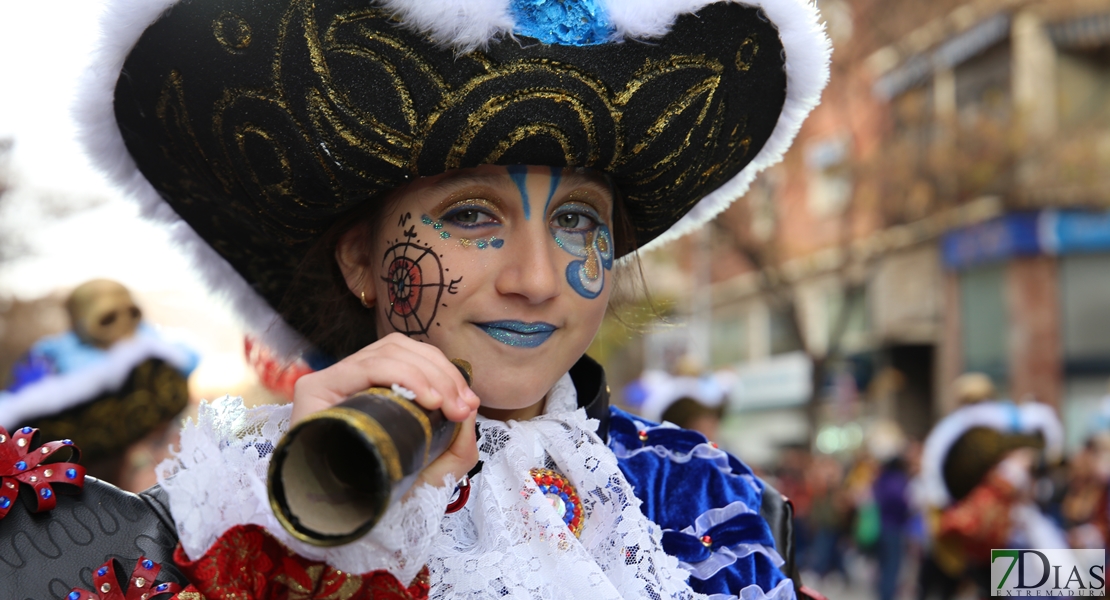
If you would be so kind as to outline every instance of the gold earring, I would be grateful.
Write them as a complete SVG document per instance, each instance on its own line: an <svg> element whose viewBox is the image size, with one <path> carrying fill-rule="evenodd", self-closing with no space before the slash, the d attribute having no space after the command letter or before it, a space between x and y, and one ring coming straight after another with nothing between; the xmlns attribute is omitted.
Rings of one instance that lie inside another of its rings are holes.
<svg viewBox="0 0 1110 600"><path fill-rule="evenodd" d="M360 292L360 301L363 307L369 309L373 307L367 302L365 295L365 291L361 291L363 292Z"/></svg>

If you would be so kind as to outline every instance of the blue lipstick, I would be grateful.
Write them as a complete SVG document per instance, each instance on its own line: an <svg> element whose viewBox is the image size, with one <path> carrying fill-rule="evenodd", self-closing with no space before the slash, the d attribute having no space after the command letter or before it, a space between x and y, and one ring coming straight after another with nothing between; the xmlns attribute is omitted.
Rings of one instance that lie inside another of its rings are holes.
<svg viewBox="0 0 1110 600"><path fill-rule="evenodd" d="M491 337L500 342L513 347L534 348L544 343L558 327L544 322L527 323L511 320L474 324Z"/></svg>

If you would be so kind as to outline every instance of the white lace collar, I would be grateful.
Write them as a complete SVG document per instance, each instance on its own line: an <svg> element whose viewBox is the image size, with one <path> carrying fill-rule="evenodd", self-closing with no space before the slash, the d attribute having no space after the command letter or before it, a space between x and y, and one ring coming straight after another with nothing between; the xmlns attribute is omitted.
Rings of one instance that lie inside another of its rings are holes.
<svg viewBox="0 0 1110 600"><path fill-rule="evenodd" d="M634 493L617 466L616 458L596 434L599 421L587 418L585 410L577 407L577 393L569 375L564 375L550 391L544 414L531 420L503 422L480 418L479 454L484 466L471 483L470 499L463 509L445 518L431 554L431 598L466 597L533 598L602 598L693 597L677 560L663 553L659 528L643 516ZM578 492L585 514L581 537L576 539L528 474L532 468L552 468L568 479Z"/></svg>

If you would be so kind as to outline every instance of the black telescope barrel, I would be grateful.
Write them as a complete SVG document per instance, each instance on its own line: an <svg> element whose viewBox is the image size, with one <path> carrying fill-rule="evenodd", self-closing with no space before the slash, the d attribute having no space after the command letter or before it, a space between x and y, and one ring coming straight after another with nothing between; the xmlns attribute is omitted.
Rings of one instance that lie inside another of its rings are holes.
<svg viewBox="0 0 1110 600"><path fill-rule="evenodd" d="M276 446L270 464L268 482L270 503L279 521L296 539L319 546L341 545L356 540L371 530L391 503L407 492L419 471L449 448L461 425L450 421L438 410L429 411L390 389L375 387L353 395L338 405L311 415L290 429ZM469 385L472 377L470 364L460 359L452 359Z"/></svg>

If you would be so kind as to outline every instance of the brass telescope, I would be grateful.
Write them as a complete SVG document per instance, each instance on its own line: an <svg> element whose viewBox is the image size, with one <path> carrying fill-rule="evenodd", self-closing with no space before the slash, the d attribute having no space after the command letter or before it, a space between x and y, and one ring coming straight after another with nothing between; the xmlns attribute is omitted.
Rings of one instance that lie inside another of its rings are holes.
<svg viewBox="0 0 1110 600"><path fill-rule="evenodd" d="M351 396L338 405L310 415L289 430L274 449L268 472L269 501L281 525L297 539L318 546L334 546L352 542L369 532L380 519L390 504L406 492L424 467L437 458L450 446L462 424L448 421L440 410L429 411L389 389L375 387ZM470 364L460 359L452 359L469 385L472 377Z"/></svg>

